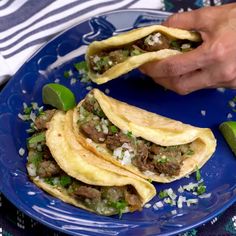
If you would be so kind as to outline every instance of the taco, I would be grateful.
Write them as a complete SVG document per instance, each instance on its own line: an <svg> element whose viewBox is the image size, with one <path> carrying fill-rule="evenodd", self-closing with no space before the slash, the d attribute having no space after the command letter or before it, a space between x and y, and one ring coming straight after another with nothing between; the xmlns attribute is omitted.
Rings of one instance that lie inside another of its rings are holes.
<svg viewBox="0 0 236 236"><path fill-rule="evenodd" d="M100 84L104 83L130 71L148 62L156 60L162 60L168 57L194 49L201 43L201 38L199 33L184 30L157 25L151 25L153 26L144 27L132 30L101 41L95 41L89 45L85 56L89 69L89 76L94 83Z"/></svg>
<svg viewBox="0 0 236 236"><path fill-rule="evenodd" d="M205 164L215 151L216 145L216 141L213 134L209 128L199 128L146 111L109 97L97 89L93 89L78 105L74 112L73 118L74 132L77 139L86 149L90 150L100 157L141 177L159 182L170 182L181 178L194 172L196 168L200 168Z"/></svg>
<svg viewBox="0 0 236 236"><path fill-rule="evenodd" d="M143 205L153 197L156 193L155 187L147 181L132 174L127 171L99 158L90 151L84 148L76 139L73 133L73 111L69 111L65 113L61 111L49 111L37 118L35 123L38 130L33 136L28 139L28 148L29 150L27 168L30 179L40 188L65 202L86 210L102 215L109 215L120 214L137 210L141 210Z"/></svg>

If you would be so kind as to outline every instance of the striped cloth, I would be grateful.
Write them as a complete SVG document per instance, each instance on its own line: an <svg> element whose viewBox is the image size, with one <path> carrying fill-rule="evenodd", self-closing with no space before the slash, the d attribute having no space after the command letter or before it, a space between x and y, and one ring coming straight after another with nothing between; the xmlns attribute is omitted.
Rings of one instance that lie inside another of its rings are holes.
<svg viewBox="0 0 236 236"><path fill-rule="evenodd" d="M60 32L73 25L83 20L104 12L121 9L134 8L162 9L163 7L161 0L54 0L1 0L0 3L0 84L1 84L13 75L28 58L47 41Z"/></svg>

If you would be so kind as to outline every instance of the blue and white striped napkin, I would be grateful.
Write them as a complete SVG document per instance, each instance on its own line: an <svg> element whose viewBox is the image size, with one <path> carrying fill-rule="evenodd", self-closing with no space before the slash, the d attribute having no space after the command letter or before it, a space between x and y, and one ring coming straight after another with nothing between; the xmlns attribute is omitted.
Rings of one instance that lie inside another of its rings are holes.
<svg viewBox="0 0 236 236"><path fill-rule="evenodd" d="M60 32L85 19L95 16L104 12L121 9L134 8L162 9L163 5L161 0L65 0L1 0L0 3L0 84L1 84L13 75L28 58L44 44L54 36Z"/></svg>

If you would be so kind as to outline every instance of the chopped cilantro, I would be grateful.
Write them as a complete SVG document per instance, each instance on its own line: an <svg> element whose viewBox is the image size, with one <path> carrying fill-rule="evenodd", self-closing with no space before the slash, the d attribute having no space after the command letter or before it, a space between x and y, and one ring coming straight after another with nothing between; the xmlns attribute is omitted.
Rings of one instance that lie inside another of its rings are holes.
<svg viewBox="0 0 236 236"><path fill-rule="evenodd" d="M135 50L132 50L130 55L132 56L136 56L142 54L142 52L137 49L133 49Z"/></svg>
<svg viewBox="0 0 236 236"><path fill-rule="evenodd" d="M168 197L168 193L165 191L160 191L158 195L160 197L158 198L164 199L162 198Z"/></svg>
<svg viewBox="0 0 236 236"><path fill-rule="evenodd" d="M128 57L130 52L128 49L123 49L125 50L122 50L123 55L126 57Z"/></svg>
<svg viewBox="0 0 236 236"><path fill-rule="evenodd" d="M100 117L101 118L106 118L106 116L102 109L97 108L99 109L94 110L94 114Z"/></svg>
<svg viewBox="0 0 236 236"><path fill-rule="evenodd" d="M67 175L64 175L60 177L60 185L64 187L65 187L71 184L71 177Z"/></svg>
<svg viewBox="0 0 236 236"><path fill-rule="evenodd" d="M196 180L199 181L201 180L201 174L199 168L197 166L196 173Z"/></svg>
<svg viewBox="0 0 236 236"><path fill-rule="evenodd" d="M166 158L162 157L158 159L157 158L157 162L163 164L168 162L169 160L169 159L165 157Z"/></svg>
<svg viewBox="0 0 236 236"><path fill-rule="evenodd" d="M189 149L186 153L186 155L193 155L194 153L195 152L191 149Z"/></svg>
<svg viewBox="0 0 236 236"><path fill-rule="evenodd" d="M206 187L205 184L204 186L202 182L197 188L197 191L198 195L201 195L206 192Z"/></svg>
<svg viewBox="0 0 236 236"><path fill-rule="evenodd" d="M87 61L83 61L81 62L75 63L74 66L78 72L84 71L85 72L89 71L88 70L88 66L86 62Z"/></svg>
<svg viewBox="0 0 236 236"><path fill-rule="evenodd" d="M126 201L122 200L120 200L116 202L112 202L110 203L111 207L115 208L115 210L116 208L119 214L119 218L121 218L123 213L124 213L124 211L127 206L127 205Z"/></svg>
<svg viewBox="0 0 236 236"><path fill-rule="evenodd" d="M31 107L25 107L23 112L24 112L25 115L30 115L31 112L33 108L32 109L32 105Z"/></svg>
<svg viewBox="0 0 236 236"><path fill-rule="evenodd" d="M108 67L109 68L110 67L109 62L109 57L107 56L103 56L105 57L100 57L100 61L99 59L96 63L96 65L98 69L98 71L102 70L103 67L106 67L104 68Z"/></svg>
<svg viewBox="0 0 236 236"><path fill-rule="evenodd" d="M236 102L236 96L231 100L234 102Z"/></svg>
<svg viewBox="0 0 236 236"><path fill-rule="evenodd" d="M113 125L109 127L111 132L114 134L118 132L118 130L116 126Z"/></svg>
<svg viewBox="0 0 236 236"><path fill-rule="evenodd" d="M27 139L27 143L28 145L35 144L45 141L46 137L45 136L45 132L41 132L39 133L38 133L34 135Z"/></svg>
<svg viewBox="0 0 236 236"><path fill-rule="evenodd" d="M170 41L172 42L170 43L173 48L180 49L181 45L179 44L181 43L175 40L172 40L174 41Z"/></svg>
<svg viewBox="0 0 236 236"><path fill-rule="evenodd" d="M35 153L31 156L29 156L29 160L30 158L29 162L33 163L36 168L37 168L39 164L42 160L42 152L37 152Z"/></svg>
<svg viewBox="0 0 236 236"><path fill-rule="evenodd" d="M64 77L67 78L69 78L71 74L70 71L65 71L64 73Z"/></svg>
<svg viewBox="0 0 236 236"><path fill-rule="evenodd" d="M54 185L53 182L53 178L49 178L51 177L48 178L44 178L44 182L50 185Z"/></svg>
<svg viewBox="0 0 236 236"><path fill-rule="evenodd" d="M125 134L130 138L132 138L132 133L133 132L129 131Z"/></svg>

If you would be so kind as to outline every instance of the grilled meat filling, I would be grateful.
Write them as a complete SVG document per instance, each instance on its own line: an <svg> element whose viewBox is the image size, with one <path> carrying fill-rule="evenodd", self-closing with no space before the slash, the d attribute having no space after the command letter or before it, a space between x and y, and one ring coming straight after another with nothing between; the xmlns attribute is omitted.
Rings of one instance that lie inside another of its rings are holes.
<svg viewBox="0 0 236 236"><path fill-rule="evenodd" d="M179 174L183 161L194 153L191 147L191 143L182 145L165 147L155 144L140 137L135 137L129 132L122 131L108 120L92 93L89 93L86 97L79 110L80 116L78 123L80 132L88 138L97 143L104 143L115 159L116 158L124 164L132 164L137 167L141 171L149 171L160 174L164 174L170 176L175 176ZM130 159L130 161L123 160L126 158ZM103 115L99 117L98 114L102 114Z"/></svg>
<svg viewBox="0 0 236 236"><path fill-rule="evenodd" d="M53 158L45 142L45 137L41 133L45 131L46 123L53 117L50 115L50 119L41 119L41 131L40 129L28 139L28 160L27 167L30 177L38 177L48 184L63 190L89 208L99 214L105 215L122 214L128 207L130 211L141 210L142 206L142 203L135 189L131 186L120 186L122 187L114 186L95 186L86 184L75 179L66 174L58 165ZM50 111L45 111L47 115L53 113ZM98 138L92 135L91 137L96 139Z"/></svg>
<svg viewBox="0 0 236 236"><path fill-rule="evenodd" d="M110 50L105 50L98 53L94 55L90 56L89 61L90 67L95 73L102 74L108 70L115 65L123 62L130 57L142 54L144 53L158 51L164 49L173 49L185 52L197 47L199 43L188 41L190 40L174 40L166 35L159 32L155 32L151 34L128 45L125 45L121 48L114 48Z"/></svg>

